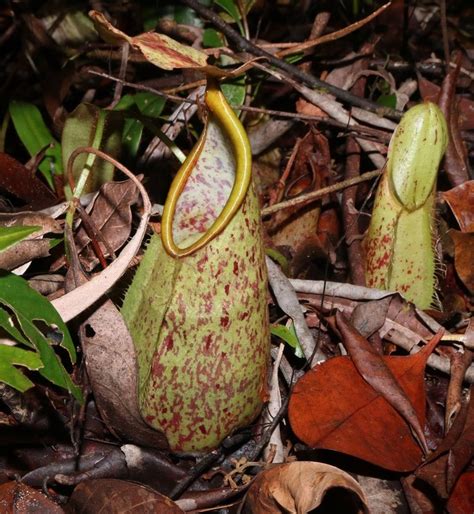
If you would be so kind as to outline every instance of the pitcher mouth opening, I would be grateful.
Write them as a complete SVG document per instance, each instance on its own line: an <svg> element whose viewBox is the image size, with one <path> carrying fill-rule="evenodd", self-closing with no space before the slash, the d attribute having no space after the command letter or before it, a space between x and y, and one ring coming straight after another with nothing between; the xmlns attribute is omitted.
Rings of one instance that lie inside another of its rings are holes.
<svg viewBox="0 0 474 514"><path fill-rule="evenodd" d="M237 117L216 85L211 84L206 94L206 104L210 112L206 126L199 140L183 164L173 182L165 204L162 221L162 239L164 248L171 256L178 257L189 255L201 248L223 231L242 204L250 184L251 172L251 150L246 133Z"/></svg>

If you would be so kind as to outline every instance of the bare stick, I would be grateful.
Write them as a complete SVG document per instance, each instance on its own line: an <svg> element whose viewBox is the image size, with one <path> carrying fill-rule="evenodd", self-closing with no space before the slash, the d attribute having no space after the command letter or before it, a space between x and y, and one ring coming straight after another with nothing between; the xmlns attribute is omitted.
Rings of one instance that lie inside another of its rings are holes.
<svg viewBox="0 0 474 514"><path fill-rule="evenodd" d="M305 203L309 203L309 202L322 197L328 194L342 190L346 188L374 178L380 176L383 170L375 170L361 175L332 185L286 201L272 205L266 208L262 209L261 214L265 216L286 208Z"/></svg>

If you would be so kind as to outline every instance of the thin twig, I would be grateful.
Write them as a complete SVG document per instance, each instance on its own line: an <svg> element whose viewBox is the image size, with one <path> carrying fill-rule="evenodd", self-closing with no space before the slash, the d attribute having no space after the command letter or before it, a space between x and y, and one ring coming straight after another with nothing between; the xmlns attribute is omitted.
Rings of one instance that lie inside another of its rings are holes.
<svg viewBox="0 0 474 514"><path fill-rule="evenodd" d="M388 2L365 18L339 30L299 44L294 45L294 46L279 52L277 55L281 58L288 55L309 49L321 44L339 39L359 29L371 21L388 8L392 2Z"/></svg>
<svg viewBox="0 0 474 514"><path fill-rule="evenodd" d="M195 481L223 455L222 447L219 448L210 452L206 455L190 470L188 475L178 482L168 495L172 499L177 499L188 489L191 484Z"/></svg>
<svg viewBox="0 0 474 514"><path fill-rule="evenodd" d="M265 216L286 208L305 203L309 203L309 202L322 197L328 194L342 190L346 188L377 177L380 176L383 170L379 169L361 175L332 185L291 199L262 209L261 216Z"/></svg>
<svg viewBox="0 0 474 514"><path fill-rule="evenodd" d="M277 426L285 415L288 407L290 396L290 392L283 402L278 412L273 419L270 425L266 429L261 439L256 447L251 451L249 455L246 455L247 460L251 462L255 462L263 450L268 444L270 442L271 436Z"/></svg>
<svg viewBox="0 0 474 514"><path fill-rule="evenodd" d="M450 59L449 40L447 27L446 4L446 0L440 0L440 17L442 37L443 45L443 49L445 61L445 69L446 75L450 72Z"/></svg>
<svg viewBox="0 0 474 514"><path fill-rule="evenodd" d="M241 36L218 15L214 12L201 4L198 0L180 0L185 4L192 8L200 15L212 23L220 30L242 50L258 57L263 57L271 64L291 77L295 77L310 87L322 89L334 95L339 100L352 105L358 106L365 109L396 120L401 120L402 113L390 108L383 107L371 101L356 96L342 89L320 80L297 67L282 60L269 53Z"/></svg>
<svg viewBox="0 0 474 514"><path fill-rule="evenodd" d="M299 121L316 122L351 132L372 136L376 139L384 143L388 143L391 137L390 133L383 130L364 126L359 124L349 125L340 122L331 118L321 116L298 113L247 106L243 106L231 105L236 111L240 110L265 114L278 117L294 119Z"/></svg>

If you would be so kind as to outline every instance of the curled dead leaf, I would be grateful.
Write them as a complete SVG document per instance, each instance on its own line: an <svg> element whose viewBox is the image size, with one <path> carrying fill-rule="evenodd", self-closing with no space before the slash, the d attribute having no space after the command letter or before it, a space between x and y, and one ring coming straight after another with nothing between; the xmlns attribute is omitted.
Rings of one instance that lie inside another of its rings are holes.
<svg viewBox="0 0 474 514"><path fill-rule="evenodd" d="M305 514L320 506L329 490L335 488L342 488L349 492L349 495L341 494L333 500L348 500L343 511L348 514L353 513L369 513L364 493L358 482L347 473L336 467L327 464L316 462L292 462L275 466L260 473L251 485L247 495L244 512L255 514L268 514L291 513ZM333 510L333 512L342 512L342 510Z"/></svg>

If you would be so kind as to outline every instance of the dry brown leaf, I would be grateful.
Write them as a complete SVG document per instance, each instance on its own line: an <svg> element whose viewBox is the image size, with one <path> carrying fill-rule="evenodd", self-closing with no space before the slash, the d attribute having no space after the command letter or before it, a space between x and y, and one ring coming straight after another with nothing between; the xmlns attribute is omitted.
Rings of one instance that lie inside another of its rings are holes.
<svg viewBox="0 0 474 514"><path fill-rule="evenodd" d="M0 187L26 203L25 209L42 209L50 206L57 202L57 197L46 185L21 163L9 155L5 153L0 152Z"/></svg>
<svg viewBox="0 0 474 514"><path fill-rule="evenodd" d="M251 485L246 498L245 508L247 513L258 514L277 514L281 513L302 514L309 512L318 507L322 502L327 492L333 488L343 488L352 493L353 509L345 510L347 514L368 512L364 493L358 482L347 473L336 467L327 464L316 462L292 462L275 466L260 473Z"/></svg>
<svg viewBox="0 0 474 514"><path fill-rule="evenodd" d="M98 409L105 423L111 432L121 439L141 445L152 447L164 448L168 447L165 435L151 428L143 421L139 412L137 394L137 380L135 347L121 315L111 301L107 301L91 315L82 326L81 339L87 371Z"/></svg>
<svg viewBox="0 0 474 514"><path fill-rule="evenodd" d="M377 300L358 304L354 309L351 315L351 322L353 326L363 337L367 338L382 328L386 320L389 308L392 302L391 296Z"/></svg>
<svg viewBox="0 0 474 514"><path fill-rule="evenodd" d="M37 240L29 240L23 241L5 250L0 253L0 269L12 270L34 259L49 256L50 246L50 241L43 239L39 239Z"/></svg>
<svg viewBox="0 0 474 514"><path fill-rule="evenodd" d="M126 242L130 235L132 214L130 207L138 199L138 190L131 180L105 183L100 189L89 218L114 253ZM90 272L98 264L99 260L90 243L91 239L82 225L76 236L76 244L78 252L81 252L81 262L85 270ZM110 256L102 240L98 240L99 245L104 256Z"/></svg>
<svg viewBox="0 0 474 514"><path fill-rule="evenodd" d="M434 452L430 454L425 462L415 473L418 478L428 483L437 493L442 498L447 498L452 490L462 472L472 459L474 452L474 396L468 396L461 407L460 411L456 417L451 428Z"/></svg>
<svg viewBox="0 0 474 514"><path fill-rule="evenodd" d="M457 221L462 232L474 232L474 180L470 180L441 194L450 207Z"/></svg>
<svg viewBox="0 0 474 514"><path fill-rule="evenodd" d="M5 513L32 514L36 513L49 514L60 514L64 512L62 508L51 500L45 495L39 491L21 483L13 481L0 485L0 512Z"/></svg>
<svg viewBox="0 0 474 514"><path fill-rule="evenodd" d="M293 390L288 409L288 416L295 435L311 447L328 449L352 455L387 469L404 472L414 470L420 463L422 454L407 424L394 408L362 378L349 356L333 358L311 369L298 381ZM418 418L423 426L425 417L425 399L424 370L427 358L442 335L438 334L418 353L406 357L396 356L383 356L384 361L402 387L405 393L416 410Z"/></svg>
<svg viewBox="0 0 474 514"><path fill-rule="evenodd" d="M474 233L464 233L454 230L450 230L449 234L455 245L455 268L459 277L470 292L474 293L474 269L473 265L474 259Z"/></svg>
<svg viewBox="0 0 474 514"><path fill-rule="evenodd" d="M77 486L71 497L66 510L69 514L94 514L98 513L117 514L181 514L185 512L177 506L172 500L148 487L123 480L113 479L98 479L83 482Z"/></svg>

